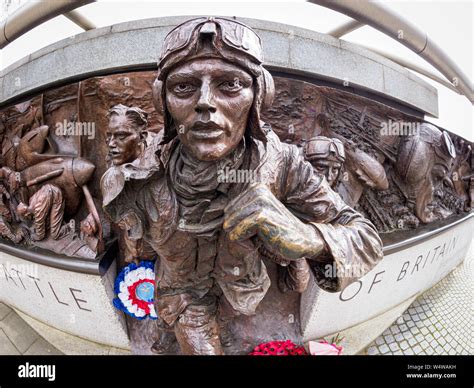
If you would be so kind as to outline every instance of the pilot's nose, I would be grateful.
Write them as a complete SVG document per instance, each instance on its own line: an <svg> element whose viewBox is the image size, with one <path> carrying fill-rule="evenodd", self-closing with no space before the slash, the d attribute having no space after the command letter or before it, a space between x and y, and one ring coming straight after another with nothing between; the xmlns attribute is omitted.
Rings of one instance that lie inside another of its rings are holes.
<svg viewBox="0 0 474 388"><path fill-rule="evenodd" d="M214 113L216 112L216 108L213 101L213 94L210 86L208 82L203 82L200 89L200 97L196 105L195 110L198 113L208 113L206 112Z"/></svg>

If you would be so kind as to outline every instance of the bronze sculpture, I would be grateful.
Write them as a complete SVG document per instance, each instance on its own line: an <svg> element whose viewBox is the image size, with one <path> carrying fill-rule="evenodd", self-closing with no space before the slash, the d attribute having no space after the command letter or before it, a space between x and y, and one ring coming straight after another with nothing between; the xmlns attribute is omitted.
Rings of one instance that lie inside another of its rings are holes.
<svg viewBox="0 0 474 388"><path fill-rule="evenodd" d="M363 274L380 259L378 233L389 234L471 210L473 186L471 146L451 133L456 156L452 157L435 128L425 128L422 136L382 135L381 125L389 121L422 123L421 118L348 91L321 85L318 80L290 78L281 73L273 77L263 68L260 41L250 29L235 21L201 18L177 27L166 40L158 72L147 70L96 76L50 90L0 110L0 138L2 145L0 188L0 236L11 244L31 245L65 256L97 260L106 245L119 238L118 267L127 262L157 258L157 307L162 320L157 326L128 321L132 347L136 353L149 353L151 343L156 354L176 353L176 332L183 353L244 353L261 341L285 337L299 343L299 295L314 278L324 290L336 291ZM19 202L29 205L34 196L39 197L46 184L60 188L64 201L64 215L59 240L53 238L47 225L45 239L35 242L32 224L21 220L17 211ZM280 142L308 147L314 137L326 137L331 163L306 164L294 147ZM50 128L65 121L96 123L96 139L60 135ZM361 228L363 257L352 255L351 232ZM310 245L323 237L329 254L312 255ZM354 277L345 276L346 264L368 261ZM417 150L429 172L419 177L420 163L409 158L411 148ZM324 271L329 267L339 269L342 279L328 278ZM346 160L335 154L331 143L342 142ZM201 329L216 335L198 341ZM102 203L108 217L99 211ZM321 182L324 174L329 184ZM345 205L329 187L340 195ZM110 231L109 218L114 222Z"/></svg>
<svg viewBox="0 0 474 388"><path fill-rule="evenodd" d="M312 164L315 174L324 176L332 190L336 187L345 158L344 145L339 139L322 136L317 136L310 139L304 144L303 151L304 158ZM280 262L278 283L280 290L284 292L293 291L301 293L305 291L310 280L310 267L305 259Z"/></svg>
<svg viewBox="0 0 474 388"><path fill-rule="evenodd" d="M330 186L334 188L337 183L341 170L346 158L345 155L343 142L336 138L328 138L324 136L319 136L309 139L304 148L304 153L305 159L309 161L313 166L316 172L325 176Z"/></svg>
<svg viewBox="0 0 474 388"><path fill-rule="evenodd" d="M154 147L153 143L147 148L149 152L144 155L146 142L147 113L138 107L130 107L120 104L109 109L107 116L109 121L106 136L108 151L108 158L112 163L112 167L108 169L101 180L101 184L105 205L116 198L129 178L127 167L133 162L140 163L139 156L143 156L143 160L149 162ZM145 253L143 249L143 225L133 209L129 209L119 217L112 217L121 231L121 240L125 245L124 254L126 262L136 261L144 258ZM125 202L122 206L129 207Z"/></svg>
<svg viewBox="0 0 474 388"><path fill-rule="evenodd" d="M21 201L17 208L17 213L20 217L27 218L33 218L34 222L34 232L32 236L32 240L42 240L46 237L47 229L47 223L49 223L49 233L53 239L58 239L60 234L60 229L62 225L64 210L64 201L61 189L54 185L50 184L45 184L31 197L28 206Z"/></svg>
<svg viewBox="0 0 474 388"><path fill-rule="evenodd" d="M330 187L334 190L337 184L345 158L344 147L343 143L337 138L330 138L323 136L315 136L304 143L303 152L304 158L312 164L315 174L320 175L325 177ZM310 280L310 267L305 259L290 261L286 260L280 262L278 282L279 287L282 292L295 291L301 293L305 291Z"/></svg>
<svg viewBox="0 0 474 388"><path fill-rule="evenodd" d="M4 237L17 244L23 240L24 236L24 232L22 228L14 226L13 220L12 203L12 197L10 193L16 182L15 177L12 170L6 167L2 167L0 170L0 179L4 182L0 184L0 236Z"/></svg>
<svg viewBox="0 0 474 388"><path fill-rule="evenodd" d="M87 185L95 171L95 164L77 154L62 153L52 140L49 125L41 125L44 121L43 110L29 102L15 106L16 110L24 111L25 115L13 119L13 126L3 139L2 146L3 165L1 176L5 190L8 195L3 202L3 215L0 224L0 234L15 243L24 242L62 255L93 259L103 250L102 240L89 246L76 232L74 219L83 205L83 199L90 212L95 210Z"/></svg>
<svg viewBox="0 0 474 388"><path fill-rule="evenodd" d="M434 194L440 192L440 188L444 185L454 190L454 185L450 177L456 156L456 150L449 134L441 131L433 125L425 123L420 126L419 132L404 139L399 149L399 155L396 166L400 179L400 183L409 202L414 207L416 216L424 223L428 223L438 218L436 213L441 213L440 218L445 218L449 214L441 214L448 211L440 204L433 206Z"/></svg>
<svg viewBox="0 0 474 388"><path fill-rule="evenodd" d="M106 133L110 159L115 166L131 162L136 159L144 150L146 132L145 131L147 124L147 113L137 107L128 107L120 104L111 108L108 113L109 123L108 129Z"/></svg>
<svg viewBox="0 0 474 388"><path fill-rule="evenodd" d="M129 179L124 182L122 191L113 199L104 203L104 208L116 223L131 210L137 218L134 224L141 225L144 239L158 253L156 305L159 317L173 329L184 354L224 354L219 334L235 315L253 315L271 285L259 250L277 258L291 261L304 258L318 262L322 266L330 262L340 266L356 265L362 274L371 269L382 257L380 240L373 226L345 204L320 176L314 174L311 165L303 160L296 147L281 143L270 127L260 121L260 109L271 102L273 91L272 77L262 66L262 50L259 38L251 29L235 21L218 18L199 18L187 22L173 30L165 40L155 87L164 115L164 137L154 169L141 169L138 163L129 165ZM235 184L220 183L217 179L218 169L252 170L254 180ZM343 275L341 266L340 277L327 280L330 284L327 288L335 291L354 280ZM352 246L365 247L355 251ZM345 225L337 222L344 217Z"/></svg>

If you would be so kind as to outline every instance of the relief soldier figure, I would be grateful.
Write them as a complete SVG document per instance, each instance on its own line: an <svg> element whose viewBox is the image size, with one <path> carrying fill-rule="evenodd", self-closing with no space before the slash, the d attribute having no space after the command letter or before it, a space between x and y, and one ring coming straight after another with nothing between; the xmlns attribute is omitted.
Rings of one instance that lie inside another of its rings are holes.
<svg viewBox="0 0 474 388"><path fill-rule="evenodd" d="M137 161L139 156L145 151L145 144L147 121L147 113L138 107L130 107L120 104L111 108L108 113L109 124L106 134L107 147L109 152L108 157L112 164L102 178L101 184L104 200L104 204L113 199L119 194L128 178L128 168L132 162ZM128 210L121 214L120 218L112 217L116 223L127 237L123 239L125 260L128 262L136 261L140 256L143 257L143 229L141 221L136 215L134 211L123 204Z"/></svg>
<svg viewBox="0 0 474 388"><path fill-rule="evenodd" d="M33 240L38 241L42 240L46 237L48 230L52 239L58 239L60 235L63 220L65 203L63 198L63 194L60 188L52 184L44 184L30 199L28 206L21 201L17 208L17 214L23 218L32 218L34 223L34 232L32 236Z"/></svg>
<svg viewBox="0 0 474 388"><path fill-rule="evenodd" d="M147 124L147 113L137 107L130 107L120 104L111 108L108 113L109 123L108 129L106 133L107 139L107 145L109 149L109 156L114 166L117 166L131 162L136 159L144 151L146 132L145 131Z"/></svg>
<svg viewBox="0 0 474 388"><path fill-rule="evenodd" d="M141 238L150 245L159 257L156 267L156 307L158 315L174 332L183 354L224 354L226 323L239 314L253 315L270 287L270 280L261 255L281 260L293 261L307 259L317 266L335 265L337 274L328 278L324 271L315 272L323 288L335 292L356 280L356 275L346 275L345 269L356 266L359 277L368 272L382 257L382 245L374 226L342 201L320 174L316 174L295 146L282 143L269 126L260 120L260 111L271 104L274 89L272 76L262 65L262 49L260 39L252 29L238 22L221 18L197 18L189 21L172 30L165 39L154 88L155 104L164 116L164 134L162 143L151 152L142 152L137 161L126 165L127 180L120 175L107 172L101 180L105 210L116 224L132 211L137 233L131 239ZM249 179L245 182L229 183L218 179L219 171L247 170Z"/></svg>
<svg viewBox="0 0 474 388"><path fill-rule="evenodd" d="M307 141L303 150L305 159L311 163L316 173L325 176L327 181L331 188L335 188L337 184L340 173L346 157L343 143L338 138L330 138L323 136L316 136Z"/></svg>
<svg viewBox="0 0 474 388"><path fill-rule="evenodd" d="M16 244L20 243L23 239L25 237L23 229L14 225L14 214L12 210L14 209L13 199L10 192L16 190L16 186L17 184L15 172L7 167L2 167L0 170L0 179L2 183L0 183L0 236L4 237Z"/></svg>
<svg viewBox="0 0 474 388"><path fill-rule="evenodd" d="M93 215L90 212L85 219L81 220L80 225L80 237L89 247L92 251L97 251L99 240L97 237L98 230L98 226L96 221Z"/></svg>
<svg viewBox="0 0 474 388"><path fill-rule="evenodd" d="M344 145L339 139L322 136L315 136L307 141L303 148L303 152L304 158L312 164L315 174L324 176L332 190L336 187L345 159ZM281 262L279 269L279 289L284 292L290 291L303 292L307 287L310 277L310 267L305 259Z"/></svg>
<svg viewBox="0 0 474 388"><path fill-rule="evenodd" d="M452 212L444 206L442 202L443 196L447 195L448 189L454 192L454 185L451 178L452 171L456 155L456 150L451 138L447 132L439 130L436 126L428 123L423 123L415 135L407 136L403 139L399 148L399 154L395 168L398 174L401 187L410 207L414 208L414 212L421 222L428 223L438 219L444 219ZM436 198L438 202L434 204Z"/></svg>

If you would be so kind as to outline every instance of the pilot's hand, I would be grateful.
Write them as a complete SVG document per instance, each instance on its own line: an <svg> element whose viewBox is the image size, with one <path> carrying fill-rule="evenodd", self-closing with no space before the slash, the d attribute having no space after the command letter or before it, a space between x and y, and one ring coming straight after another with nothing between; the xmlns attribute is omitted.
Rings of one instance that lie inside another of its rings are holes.
<svg viewBox="0 0 474 388"><path fill-rule="evenodd" d="M325 251L325 244L321 236L315 227L300 220L289 211L273 194L264 184L253 185L229 203L225 210L224 230L229 234L230 240L237 241L257 237L264 245L267 250L281 257L293 260L301 258L315 258Z"/></svg>

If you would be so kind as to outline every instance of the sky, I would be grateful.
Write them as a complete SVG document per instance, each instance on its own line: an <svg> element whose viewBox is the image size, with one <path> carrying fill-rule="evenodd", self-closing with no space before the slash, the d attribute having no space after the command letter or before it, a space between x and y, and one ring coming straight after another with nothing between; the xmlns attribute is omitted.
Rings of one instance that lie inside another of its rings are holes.
<svg viewBox="0 0 474 388"><path fill-rule="evenodd" d="M179 15L198 15L208 14L257 18L293 25L324 33L350 19L344 15L325 8L299 0L279 2L242 0L238 2L228 1L182 1L176 0L172 2L152 1L118 1L103 0L77 9L89 18L98 28L126 21L155 17ZM412 1L388 0L383 3L400 14L426 32L466 74L470 80L474 80L474 0L466 1L442 1L424 0ZM63 16L58 16L32 30L16 40L0 52L0 71L21 58L56 41L81 33L83 30ZM474 142L474 108L466 98L423 76L417 75L438 89L439 101L439 119L427 117L428 120ZM372 47L388 52L435 72L442 77L431 65L404 46L372 28L365 26L343 37L342 39ZM0 0L0 21L26 0Z"/></svg>

